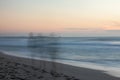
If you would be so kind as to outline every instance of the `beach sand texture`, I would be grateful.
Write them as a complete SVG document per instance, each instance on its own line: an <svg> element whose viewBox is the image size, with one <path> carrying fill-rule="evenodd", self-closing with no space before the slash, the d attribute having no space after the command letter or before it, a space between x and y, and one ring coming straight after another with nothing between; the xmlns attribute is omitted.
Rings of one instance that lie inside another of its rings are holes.
<svg viewBox="0 0 120 80"><path fill-rule="evenodd" d="M59 63L55 63L47 61L37 60L33 60L24 58L16 57L4 54L0 52L0 80L120 80L120 78L116 78L108 75L104 73L101 71L93 70L84 68L76 67L69 65Z"/></svg>

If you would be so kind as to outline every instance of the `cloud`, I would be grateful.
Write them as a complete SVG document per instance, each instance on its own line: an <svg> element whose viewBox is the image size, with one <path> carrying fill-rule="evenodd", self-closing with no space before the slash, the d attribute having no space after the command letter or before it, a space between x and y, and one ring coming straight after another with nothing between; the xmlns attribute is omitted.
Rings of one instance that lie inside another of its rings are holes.
<svg viewBox="0 0 120 80"><path fill-rule="evenodd" d="M111 32L115 31L113 32L117 31L120 31L120 22L114 21L112 21L110 22L103 27L105 31L113 31Z"/></svg>
<svg viewBox="0 0 120 80"><path fill-rule="evenodd" d="M72 28L65 28L65 30L74 31L94 31L103 30L103 29L99 27L100 28L92 28L94 27L90 28L74 28L70 27Z"/></svg>
<svg viewBox="0 0 120 80"><path fill-rule="evenodd" d="M65 30L89 30L89 28L65 28Z"/></svg>
<svg viewBox="0 0 120 80"><path fill-rule="evenodd" d="M120 32L120 30L106 30L104 31L111 32Z"/></svg>
<svg viewBox="0 0 120 80"><path fill-rule="evenodd" d="M120 23L116 21L112 21L111 24L111 26L120 27Z"/></svg>

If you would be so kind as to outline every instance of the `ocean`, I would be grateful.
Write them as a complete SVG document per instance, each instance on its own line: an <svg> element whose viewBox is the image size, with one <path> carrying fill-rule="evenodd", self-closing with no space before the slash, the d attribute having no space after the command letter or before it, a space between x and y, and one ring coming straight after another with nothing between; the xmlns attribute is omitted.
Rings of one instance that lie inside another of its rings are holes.
<svg viewBox="0 0 120 80"><path fill-rule="evenodd" d="M113 76L120 77L120 37L63 37L59 38L51 39L46 38L41 40L42 39L30 40L29 38L25 37L0 37L0 51L3 51L5 54L17 56L21 57L38 59L42 60L53 61L79 67L83 67L97 70L101 70L108 74Z"/></svg>

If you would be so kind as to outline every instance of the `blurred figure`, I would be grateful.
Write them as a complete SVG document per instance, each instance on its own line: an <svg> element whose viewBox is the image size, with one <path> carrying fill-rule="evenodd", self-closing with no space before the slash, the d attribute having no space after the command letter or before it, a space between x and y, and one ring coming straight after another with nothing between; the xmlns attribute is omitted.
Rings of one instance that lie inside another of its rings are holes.
<svg viewBox="0 0 120 80"><path fill-rule="evenodd" d="M57 57L58 59L59 54L58 56L59 46L59 37L55 37L57 36L53 33L52 32L49 36L45 36L41 34L39 34L36 36L32 35L34 34L32 33L29 34L28 43L28 47L31 53L31 59L32 57L31 62L32 60L32 65L34 65L34 61L33 60L35 56L39 57L40 58L47 59L45 58L51 59L52 64L51 69L51 71L50 71L53 76L54 76L55 73L56 75L56 64L54 63L56 59ZM46 65L45 61L41 61L39 65L41 70L44 71L46 71Z"/></svg>
<svg viewBox="0 0 120 80"><path fill-rule="evenodd" d="M45 49L46 45L45 44L47 43L45 39L46 37L41 34L38 34L37 39L36 43L37 41L37 54L40 58L44 58L44 57L46 53L45 54L46 51L46 47ZM40 64L40 68L43 69L45 69L45 62L41 62Z"/></svg>
<svg viewBox="0 0 120 80"><path fill-rule="evenodd" d="M31 60L32 66L34 63L34 61L33 61L35 54L37 46L36 43L36 38L33 33L29 33L28 42L28 49L30 50L31 54Z"/></svg>
<svg viewBox="0 0 120 80"><path fill-rule="evenodd" d="M59 47L59 43L58 45L59 41L58 43L59 39L60 38L56 37L57 36L53 33L51 33L49 37L48 51L49 54L52 61L52 68L51 72L54 73L56 72L56 64L54 63L56 59L56 57L57 59L59 55L58 54L59 49L58 51Z"/></svg>

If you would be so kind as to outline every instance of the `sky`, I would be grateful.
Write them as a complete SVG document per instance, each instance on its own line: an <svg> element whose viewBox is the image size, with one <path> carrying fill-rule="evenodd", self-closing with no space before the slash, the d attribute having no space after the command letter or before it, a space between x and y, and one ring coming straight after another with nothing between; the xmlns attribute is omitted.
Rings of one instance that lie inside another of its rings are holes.
<svg viewBox="0 0 120 80"><path fill-rule="evenodd" d="M0 0L0 34L23 34L31 32L38 33L45 33L43 34L50 33L54 33L59 34L63 36L108 36L119 36L120 34L120 0Z"/></svg>

